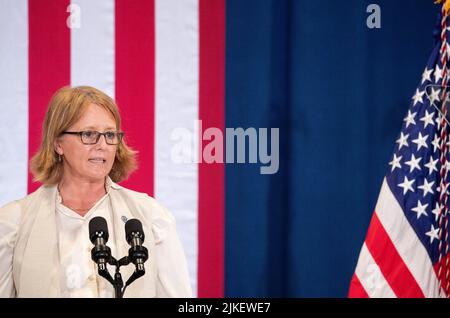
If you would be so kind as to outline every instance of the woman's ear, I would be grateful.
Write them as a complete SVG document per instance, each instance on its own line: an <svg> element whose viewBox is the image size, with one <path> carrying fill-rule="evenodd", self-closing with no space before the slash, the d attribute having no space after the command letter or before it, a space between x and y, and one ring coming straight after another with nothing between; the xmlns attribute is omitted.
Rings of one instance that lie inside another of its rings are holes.
<svg viewBox="0 0 450 318"><path fill-rule="evenodd" d="M61 155L65 154L63 152L63 148L61 147L60 142L57 138L54 142L54 149L57 154Z"/></svg>

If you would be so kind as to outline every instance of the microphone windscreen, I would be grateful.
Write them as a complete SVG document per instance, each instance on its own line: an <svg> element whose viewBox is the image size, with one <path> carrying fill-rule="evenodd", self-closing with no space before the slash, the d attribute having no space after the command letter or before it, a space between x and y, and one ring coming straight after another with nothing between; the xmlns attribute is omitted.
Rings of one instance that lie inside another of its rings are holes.
<svg viewBox="0 0 450 318"><path fill-rule="evenodd" d="M126 222L125 227L125 229L126 239L129 244L134 237L139 237L143 243L145 238L145 237L143 229L142 224L138 219L130 219Z"/></svg>
<svg viewBox="0 0 450 318"><path fill-rule="evenodd" d="M107 224L106 220L102 217L95 217L90 220L89 225L89 237L92 243L95 244L95 239L98 238L103 238L105 242L105 244L108 240L109 236Z"/></svg>

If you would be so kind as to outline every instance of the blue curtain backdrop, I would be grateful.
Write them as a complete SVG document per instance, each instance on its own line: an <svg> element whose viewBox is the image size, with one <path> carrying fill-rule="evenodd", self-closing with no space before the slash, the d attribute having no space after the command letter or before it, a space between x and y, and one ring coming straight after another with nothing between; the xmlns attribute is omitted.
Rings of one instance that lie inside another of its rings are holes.
<svg viewBox="0 0 450 318"><path fill-rule="evenodd" d="M227 164L226 169L226 243L225 296L296 297L345 297L392 152L411 98L433 47L433 32L439 7L430 0L393 1L329 0L227 0L226 5L226 127L280 127L280 170L275 176L259 175L259 165L243 164ZM366 27L367 7L371 2L381 6L381 29L370 29Z"/></svg>

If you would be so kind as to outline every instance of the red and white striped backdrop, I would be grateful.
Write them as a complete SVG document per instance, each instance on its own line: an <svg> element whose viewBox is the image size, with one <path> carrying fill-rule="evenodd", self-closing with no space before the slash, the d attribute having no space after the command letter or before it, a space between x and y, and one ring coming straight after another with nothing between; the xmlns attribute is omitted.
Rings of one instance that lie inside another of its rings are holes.
<svg viewBox="0 0 450 318"><path fill-rule="evenodd" d="M0 205L34 191L39 185L31 182L28 167L28 160L36 150L40 141L42 120L50 97L60 87L66 85L89 85L101 89L116 100L120 109L128 143L139 151L139 171L122 185L153 195L176 216L179 234L187 255L193 289L201 297L221 297L224 292L224 165L190 164L176 164L170 160L172 143L171 134L176 127L184 127L192 131L196 120L201 119L203 127L224 127L224 85L225 5L223 0L73 0L79 9L80 28L67 27L69 0L0 0L0 129L0 139L2 147L0 154Z"/></svg>

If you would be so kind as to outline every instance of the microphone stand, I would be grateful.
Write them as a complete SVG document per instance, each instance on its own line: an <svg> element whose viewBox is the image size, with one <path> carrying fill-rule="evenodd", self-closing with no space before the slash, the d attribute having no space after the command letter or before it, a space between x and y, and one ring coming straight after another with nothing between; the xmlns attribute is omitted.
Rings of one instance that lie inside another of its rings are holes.
<svg viewBox="0 0 450 318"><path fill-rule="evenodd" d="M144 239L144 235L141 222L136 219L131 219L125 224L126 238L131 247L128 251L128 255L118 260L111 255L111 250L106 244L108 237L107 225L105 219L98 217L90 221L90 239L94 246L91 251L91 258L98 266L98 271L99 275L106 279L114 288L115 294L115 298L122 298L127 287L138 278L145 274L144 264L148 257L148 249L142 245ZM132 262L135 266L135 270L124 285L120 270L121 266L129 265ZM116 267L114 278L110 274L106 264Z"/></svg>
<svg viewBox="0 0 450 318"><path fill-rule="evenodd" d="M115 292L115 298L123 298L124 293L127 287L138 278L145 274L145 270L143 266L136 266L136 269L124 285L121 273L120 272L120 267L125 266L131 263L130 257L126 256L122 258L118 261L110 255L105 259L99 260L98 265L98 271L99 275L106 279L110 283L113 285ZM114 278L112 277L107 268L106 263L116 267ZM94 258L96 251L94 247L91 251L92 258Z"/></svg>

